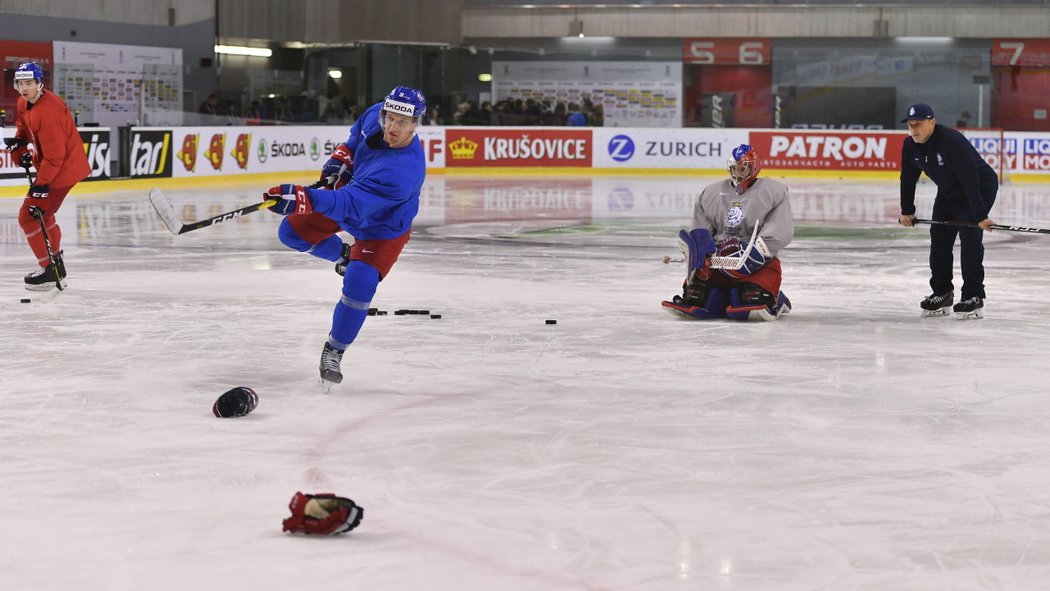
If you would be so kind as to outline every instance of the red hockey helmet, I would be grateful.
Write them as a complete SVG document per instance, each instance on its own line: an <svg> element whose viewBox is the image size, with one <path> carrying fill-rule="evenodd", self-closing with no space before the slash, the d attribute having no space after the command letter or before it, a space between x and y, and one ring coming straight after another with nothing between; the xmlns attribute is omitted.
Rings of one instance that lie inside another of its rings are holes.
<svg viewBox="0 0 1050 591"><path fill-rule="evenodd" d="M761 169L761 164L759 156L755 150L748 144L741 144L732 150L732 157L728 162L728 170L730 177L737 192L741 193L753 184L757 178Z"/></svg>

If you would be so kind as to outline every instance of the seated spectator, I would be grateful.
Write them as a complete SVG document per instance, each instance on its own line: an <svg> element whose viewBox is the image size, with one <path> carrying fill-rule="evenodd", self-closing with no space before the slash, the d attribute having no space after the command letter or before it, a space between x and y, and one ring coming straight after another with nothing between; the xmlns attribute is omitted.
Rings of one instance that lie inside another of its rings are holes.
<svg viewBox="0 0 1050 591"><path fill-rule="evenodd" d="M567 120L567 124L570 126L584 126L588 125L587 115L581 110L579 105L575 103L570 103L568 107L569 113Z"/></svg>
<svg viewBox="0 0 1050 591"><path fill-rule="evenodd" d="M219 115L219 105L217 93L210 93L199 107L199 113L209 115Z"/></svg>

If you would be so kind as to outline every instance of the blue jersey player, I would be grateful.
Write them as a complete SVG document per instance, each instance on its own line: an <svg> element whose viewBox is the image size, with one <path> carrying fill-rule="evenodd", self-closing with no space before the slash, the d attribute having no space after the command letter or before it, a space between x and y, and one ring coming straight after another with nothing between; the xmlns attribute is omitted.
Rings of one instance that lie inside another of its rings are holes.
<svg viewBox="0 0 1050 591"><path fill-rule="evenodd" d="M342 295L334 310L331 330L322 352L320 370L322 387L327 391L331 384L342 382L341 361L345 350L356 338L365 320L378 284L388 273L409 239L412 222L418 211L420 191L425 177L425 157L416 133L426 108L424 95L418 90L397 85L383 101L370 107L351 127L349 138L334 151L322 169L322 178L331 179L331 189L313 189L287 183L270 189L263 198L279 200L271 211L287 216L278 229L279 239L290 248L336 263L336 271L343 276ZM354 237L354 243L346 244L336 234L341 229Z"/></svg>

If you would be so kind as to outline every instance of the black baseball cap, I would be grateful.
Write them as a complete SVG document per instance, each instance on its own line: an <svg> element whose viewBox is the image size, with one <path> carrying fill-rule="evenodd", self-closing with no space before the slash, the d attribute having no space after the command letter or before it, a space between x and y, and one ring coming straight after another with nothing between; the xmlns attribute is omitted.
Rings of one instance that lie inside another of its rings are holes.
<svg viewBox="0 0 1050 591"><path fill-rule="evenodd" d="M904 119L899 122L905 123L910 120L929 120L935 118L933 110L929 105L922 103L917 103L910 106Z"/></svg>

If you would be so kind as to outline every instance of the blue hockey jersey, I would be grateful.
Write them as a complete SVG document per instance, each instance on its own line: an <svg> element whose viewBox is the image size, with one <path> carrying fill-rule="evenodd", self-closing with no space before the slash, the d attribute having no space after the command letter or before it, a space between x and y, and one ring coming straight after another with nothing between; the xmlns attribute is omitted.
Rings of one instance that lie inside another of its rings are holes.
<svg viewBox="0 0 1050 591"><path fill-rule="evenodd" d="M408 146L392 150L384 141L379 119L382 102L369 107L351 128L350 135L345 144L353 154L353 181L337 190L307 189L314 210L339 223L340 227L357 239L389 239L402 235L411 228L412 221L418 212L420 192L425 178L426 168L425 156L418 137L414 137Z"/></svg>

